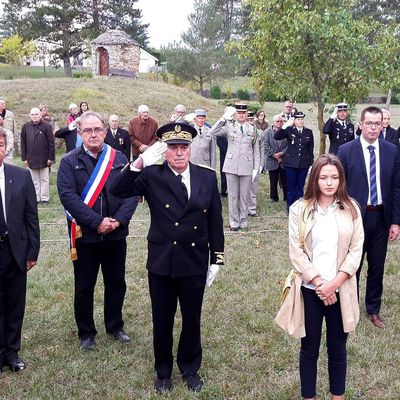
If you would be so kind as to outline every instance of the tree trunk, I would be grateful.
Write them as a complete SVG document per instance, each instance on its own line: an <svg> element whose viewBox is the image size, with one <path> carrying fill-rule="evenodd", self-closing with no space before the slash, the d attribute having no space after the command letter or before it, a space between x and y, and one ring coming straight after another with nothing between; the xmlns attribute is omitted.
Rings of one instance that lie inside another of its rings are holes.
<svg viewBox="0 0 400 400"><path fill-rule="evenodd" d="M324 105L321 100L318 100L317 104L318 108L317 113L317 117L318 125L320 140L319 155L325 154L326 148L326 136L323 132L324 121L323 117Z"/></svg>
<svg viewBox="0 0 400 400"><path fill-rule="evenodd" d="M72 77L72 69L70 61L70 58L68 56L64 56L63 58L64 72L64 76L67 77Z"/></svg>
<svg viewBox="0 0 400 400"><path fill-rule="evenodd" d="M391 103L392 89L391 87L388 91L387 96L385 108L386 108L388 111Z"/></svg>
<svg viewBox="0 0 400 400"><path fill-rule="evenodd" d="M203 96L204 90L204 80L202 76L200 76L199 79L199 93L202 97Z"/></svg>

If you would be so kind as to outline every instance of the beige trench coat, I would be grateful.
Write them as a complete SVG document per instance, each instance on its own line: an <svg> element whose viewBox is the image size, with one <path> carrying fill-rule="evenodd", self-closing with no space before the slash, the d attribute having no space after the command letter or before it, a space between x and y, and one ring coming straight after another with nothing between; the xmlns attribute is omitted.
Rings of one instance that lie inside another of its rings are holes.
<svg viewBox="0 0 400 400"><path fill-rule="evenodd" d="M312 209L307 206L304 211L305 224L304 237L304 249L300 242L300 223L303 211L303 202L301 198L290 207L289 216L289 257L296 272L294 281L287 297L280 309L275 319L276 323L283 329L295 338L300 338L306 336L304 321L304 305L301 290L302 282L308 283L319 274L311 263L312 257L312 229L315 222ZM356 272L360 264L363 248L364 234L362 220L358 205L354 201L357 211L357 218L353 220L350 210L338 204L335 213L339 234L337 262L337 270L346 273L351 277L344 282L339 289L341 311L344 331L349 332L355 329L359 319L359 308L357 292Z"/></svg>

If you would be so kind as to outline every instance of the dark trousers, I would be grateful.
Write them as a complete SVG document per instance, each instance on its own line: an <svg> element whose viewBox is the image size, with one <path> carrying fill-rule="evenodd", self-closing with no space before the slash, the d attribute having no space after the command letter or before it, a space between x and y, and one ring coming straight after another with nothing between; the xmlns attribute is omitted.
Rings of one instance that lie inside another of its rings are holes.
<svg viewBox="0 0 400 400"><path fill-rule="evenodd" d="M287 193L286 177L285 170L279 167L275 170L269 170L270 190L270 198L273 200L277 201L279 200L278 189L278 182L282 185L283 197L286 201Z"/></svg>
<svg viewBox="0 0 400 400"><path fill-rule="evenodd" d="M200 332L201 312L206 278L206 274L194 276L173 278L148 272L148 278L152 307L153 329L153 341L155 360L155 368L158 380L171 377L173 365L173 330L175 314L177 309L177 302L179 302L182 318L182 328L179 341L177 355L177 365L182 375L187 376L195 374L200 368L202 357L201 336Z"/></svg>
<svg viewBox="0 0 400 400"><path fill-rule="evenodd" d="M227 186L226 173L222 172L225 159L226 156L228 143L226 137L218 136L217 139L217 146L219 147L220 153L220 167L221 185L221 189L220 193L223 194L227 194Z"/></svg>
<svg viewBox="0 0 400 400"><path fill-rule="evenodd" d="M22 271L14 259L8 239L0 242L0 368L6 360L11 360L17 356L21 346L21 332L25 309L26 292L27 274L26 270Z"/></svg>
<svg viewBox="0 0 400 400"><path fill-rule="evenodd" d="M364 257L367 256L368 268L365 300L366 310L368 314L379 314L381 306L381 299L383 291L383 287L384 265L386 257L389 231L384 222L384 213L382 209L381 211L366 211L363 220L364 232L365 236L363 248L363 255L360 266L357 272L357 283L359 287L359 280Z"/></svg>
<svg viewBox="0 0 400 400"><path fill-rule="evenodd" d="M74 261L75 291L74 305L75 317L78 329L78 336L82 339L89 337L94 337L97 333L93 317L93 301L94 291L100 266L102 271L104 286L104 317L106 332L111 333L122 329L124 324L122 317L122 308L126 290L125 275L126 243L125 238L120 240L104 241L93 243L83 243L78 240L76 244L78 260Z"/></svg>
<svg viewBox="0 0 400 400"><path fill-rule="evenodd" d="M343 331L343 327L339 296L337 302L333 305L327 306L319 299L314 290L302 287L302 293L304 301L305 321L305 326L306 336L301 339L300 362L301 395L306 398L313 398L316 394L317 364L321 339L322 325L323 319L325 316L326 328L326 336L328 359L328 370L331 394L339 396L344 394L345 390L345 386L347 363L347 357L346 344L348 334Z"/></svg>
<svg viewBox="0 0 400 400"><path fill-rule="evenodd" d="M286 179L287 185L287 204L288 210L292 204L297 200L303 196L304 192L304 186L308 171L308 168L293 168L285 166Z"/></svg>

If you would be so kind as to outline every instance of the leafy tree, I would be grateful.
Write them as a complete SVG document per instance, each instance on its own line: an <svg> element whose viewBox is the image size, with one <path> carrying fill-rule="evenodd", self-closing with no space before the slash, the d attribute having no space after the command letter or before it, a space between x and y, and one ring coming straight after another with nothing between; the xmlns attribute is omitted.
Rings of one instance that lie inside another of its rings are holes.
<svg viewBox="0 0 400 400"><path fill-rule="evenodd" d="M17 34L6 38L1 41L0 54L5 60L7 64L8 63L17 66L17 73L18 79L20 76L19 71L19 67L22 63L24 57L29 57L36 53L36 48L33 42L25 41Z"/></svg>
<svg viewBox="0 0 400 400"><path fill-rule="evenodd" d="M168 71L176 75L181 79L186 81L190 81L194 80L198 85L200 93L203 93L204 84L211 82L218 77L228 76L233 73L234 69L237 64L235 57L227 54L224 49L224 45L227 37L227 33L224 24L224 15L215 8L214 0L194 0L194 6L195 12L189 15L190 28L186 32L181 35L182 41L172 43L161 49L164 56L168 63Z"/></svg>
<svg viewBox="0 0 400 400"><path fill-rule="evenodd" d="M388 81L391 68L398 68L398 53L395 44L395 31L370 18L354 18L351 11L354 1L336 0L248 0L247 5L251 8L250 19L251 34L245 35L241 41L231 43L231 48L238 49L242 58L248 58L254 62L253 77L260 99L265 98L266 94L271 92L280 97L296 98L299 94L308 95L314 99L318 109L318 125L320 133L320 153L325 153L325 136L322 132L324 107L327 102L346 101L353 103L360 98L367 95L372 83ZM387 63L388 59L393 60L390 69Z"/></svg>

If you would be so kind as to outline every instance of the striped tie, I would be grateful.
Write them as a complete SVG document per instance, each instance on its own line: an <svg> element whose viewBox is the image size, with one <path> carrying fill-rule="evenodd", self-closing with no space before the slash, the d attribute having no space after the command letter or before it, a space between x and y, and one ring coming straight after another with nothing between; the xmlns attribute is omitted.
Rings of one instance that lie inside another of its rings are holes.
<svg viewBox="0 0 400 400"><path fill-rule="evenodd" d="M378 201L377 200L377 195L376 174L376 159L374 150L374 146L368 146L368 149L370 153L370 196L371 204L372 206L376 206Z"/></svg>

